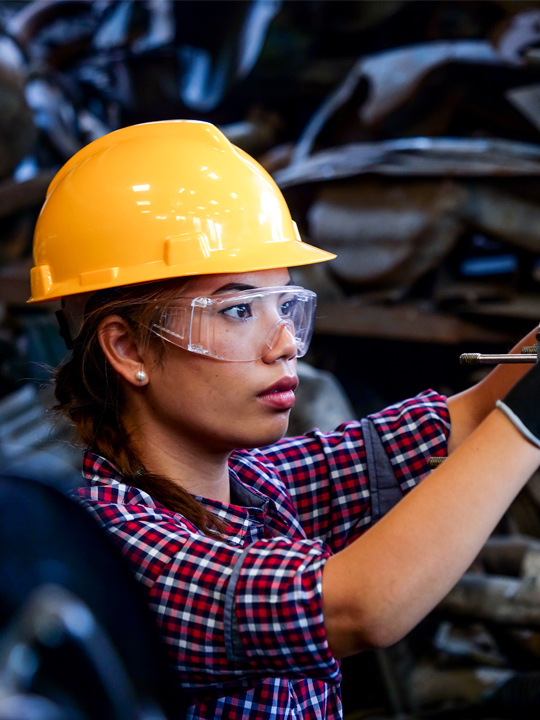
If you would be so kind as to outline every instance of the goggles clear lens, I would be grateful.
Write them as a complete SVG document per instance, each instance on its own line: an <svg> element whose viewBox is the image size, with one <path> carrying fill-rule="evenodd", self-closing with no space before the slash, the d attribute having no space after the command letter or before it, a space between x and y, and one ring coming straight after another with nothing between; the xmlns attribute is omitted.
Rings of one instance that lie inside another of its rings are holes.
<svg viewBox="0 0 540 720"><path fill-rule="evenodd" d="M313 332L316 304L316 294L298 286L278 286L207 297L177 298L171 306L164 310L160 318L153 326L153 331L162 338L186 350L221 360L241 362L259 359L280 342L288 342L296 345L296 356L301 357L306 354Z"/></svg>

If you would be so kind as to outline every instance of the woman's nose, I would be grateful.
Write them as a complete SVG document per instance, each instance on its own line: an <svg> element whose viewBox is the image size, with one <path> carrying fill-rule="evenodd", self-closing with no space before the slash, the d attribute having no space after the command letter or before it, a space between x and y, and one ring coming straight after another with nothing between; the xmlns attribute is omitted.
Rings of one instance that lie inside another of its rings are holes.
<svg viewBox="0 0 540 720"><path fill-rule="evenodd" d="M263 361L267 363L271 363L281 358L290 359L296 358L297 350L297 342L295 336L294 325L289 321L281 319L273 328L267 340L267 349L262 357Z"/></svg>

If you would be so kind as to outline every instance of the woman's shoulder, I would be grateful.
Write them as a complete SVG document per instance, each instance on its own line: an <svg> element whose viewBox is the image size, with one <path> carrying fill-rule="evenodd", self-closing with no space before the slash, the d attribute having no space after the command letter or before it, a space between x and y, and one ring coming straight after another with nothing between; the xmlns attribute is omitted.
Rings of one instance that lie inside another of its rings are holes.
<svg viewBox="0 0 540 720"><path fill-rule="evenodd" d="M94 482L72 489L69 494L77 502L85 507L101 524L109 527L124 525L148 525L168 527L174 527L176 532L183 530L189 533L194 527L182 516L169 510L143 490L116 480L110 480L106 482Z"/></svg>

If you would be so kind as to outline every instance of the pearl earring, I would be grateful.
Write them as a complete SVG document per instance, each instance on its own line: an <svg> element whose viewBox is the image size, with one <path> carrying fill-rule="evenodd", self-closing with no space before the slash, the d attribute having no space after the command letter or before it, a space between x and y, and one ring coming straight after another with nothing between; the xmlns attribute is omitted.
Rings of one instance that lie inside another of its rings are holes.
<svg viewBox="0 0 540 720"><path fill-rule="evenodd" d="M147 379L147 375L143 370L139 370L136 374L136 379L141 382Z"/></svg>

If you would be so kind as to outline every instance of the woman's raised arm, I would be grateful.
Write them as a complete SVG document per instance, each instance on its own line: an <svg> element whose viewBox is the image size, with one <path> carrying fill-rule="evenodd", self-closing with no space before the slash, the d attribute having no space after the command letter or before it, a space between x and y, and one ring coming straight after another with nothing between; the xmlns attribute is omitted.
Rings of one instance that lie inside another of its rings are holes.
<svg viewBox="0 0 540 720"><path fill-rule="evenodd" d="M494 410L452 456L411 492L389 513L364 535L343 551L328 559L323 574L323 609L326 632L330 647L336 657L343 657L362 650L390 645L399 640L439 603L469 566L513 499L540 463L540 449L525 439L500 410Z"/></svg>

